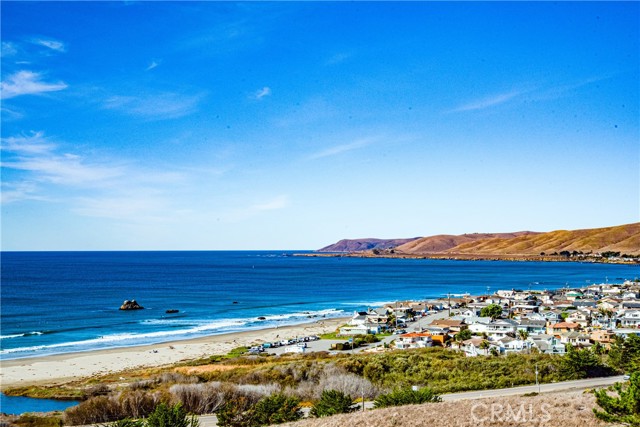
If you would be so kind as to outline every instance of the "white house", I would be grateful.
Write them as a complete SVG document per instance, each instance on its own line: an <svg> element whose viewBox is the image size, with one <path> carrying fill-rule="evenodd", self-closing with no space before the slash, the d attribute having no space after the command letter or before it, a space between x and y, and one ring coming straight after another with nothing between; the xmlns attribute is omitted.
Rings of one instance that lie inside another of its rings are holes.
<svg viewBox="0 0 640 427"><path fill-rule="evenodd" d="M640 327L640 310L627 310L621 318L620 317L620 322L623 328L635 328Z"/></svg>
<svg viewBox="0 0 640 427"><path fill-rule="evenodd" d="M530 351L534 344L532 340L527 340L515 339L510 337L506 337L497 341L496 344L499 344L503 349L504 353L508 354L511 353L517 353L526 352Z"/></svg>
<svg viewBox="0 0 640 427"><path fill-rule="evenodd" d="M400 349L423 348L432 346L432 339L430 333L424 333L413 332L413 333L401 334L395 343L395 348Z"/></svg>
<svg viewBox="0 0 640 427"><path fill-rule="evenodd" d="M566 350L565 345L561 343L559 339L552 335L540 334L530 338L534 345L541 353L554 354L564 354Z"/></svg>

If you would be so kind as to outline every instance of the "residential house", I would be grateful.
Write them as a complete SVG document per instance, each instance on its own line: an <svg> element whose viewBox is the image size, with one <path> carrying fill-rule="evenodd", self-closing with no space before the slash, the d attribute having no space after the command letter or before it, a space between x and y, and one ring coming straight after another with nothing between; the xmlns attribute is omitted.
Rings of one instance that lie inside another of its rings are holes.
<svg viewBox="0 0 640 427"><path fill-rule="evenodd" d="M496 344L500 345L500 346L505 354L516 353L529 352L534 345L533 341L529 340L523 340L515 338L508 337L504 337L496 341Z"/></svg>
<svg viewBox="0 0 640 427"><path fill-rule="evenodd" d="M555 334L566 332L576 331L580 329L580 325L578 323L566 322L561 322L550 325L547 329L548 333Z"/></svg>
<svg viewBox="0 0 640 427"><path fill-rule="evenodd" d="M567 317L566 322L576 323L580 325L581 328L586 328L589 324L589 315L581 310L576 310L578 311L573 312Z"/></svg>
<svg viewBox="0 0 640 427"><path fill-rule="evenodd" d="M566 350L565 345L561 343L559 339L553 335L545 334L540 334L529 338L533 343L535 348L537 348L541 353L552 354L564 354Z"/></svg>
<svg viewBox="0 0 640 427"><path fill-rule="evenodd" d="M544 334L546 331L546 326L547 322L544 320L538 320L527 318L523 318L516 327L518 331L522 330L526 332L531 335L535 335Z"/></svg>
<svg viewBox="0 0 640 427"><path fill-rule="evenodd" d="M414 332L400 335L396 341L394 346L398 349L407 349L420 348L431 347L433 344L432 335L429 333L424 333Z"/></svg>
<svg viewBox="0 0 640 427"><path fill-rule="evenodd" d="M586 347L591 346L589 336L576 331L572 331L570 332L564 332L558 335L561 343L566 345L569 344L575 347Z"/></svg>
<svg viewBox="0 0 640 427"><path fill-rule="evenodd" d="M475 337L468 340L463 341L460 346L460 349L464 352L467 357L486 356L491 354L491 349L495 349L498 353L502 352L500 345L496 343L492 343L479 337Z"/></svg>
<svg viewBox="0 0 640 427"><path fill-rule="evenodd" d="M589 339L595 343L598 343L608 350L615 341L615 333L610 330L597 330L590 333Z"/></svg>
<svg viewBox="0 0 640 427"><path fill-rule="evenodd" d="M515 335L517 323L513 321L504 319L499 319L489 323L485 325L485 329L484 332L486 333L490 340L497 340L505 337L509 334Z"/></svg>
<svg viewBox="0 0 640 427"><path fill-rule="evenodd" d="M622 327L625 328L636 328L640 327L640 310L627 310L619 320Z"/></svg>
<svg viewBox="0 0 640 427"><path fill-rule="evenodd" d="M468 326L464 320L442 319L437 319L432 321L430 325L435 326L448 327L451 333L457 333L463 330L468 328Z"/></svg>

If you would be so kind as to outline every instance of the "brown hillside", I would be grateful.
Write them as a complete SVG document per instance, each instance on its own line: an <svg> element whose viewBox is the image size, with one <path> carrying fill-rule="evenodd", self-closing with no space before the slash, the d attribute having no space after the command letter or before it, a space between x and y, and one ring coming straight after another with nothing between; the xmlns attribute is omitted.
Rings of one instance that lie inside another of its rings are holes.
<svg viewBox="0 0 640 427"><path fill-rule="evenodd" d="M527 230L522 232L508 233L478 233L458 235L439 235L421 238L397 247L397 251L405 253L419 254L434 253L441 253L463 244L475 242L479 240L484 240L496 238L502 238L504 239L516 237L521 235L536 234Z"/></svg>
<svg viewBox="0 0 640 427"><path fill-rule="evenodd" d="M450 427L470 427L487 426L496 427L521 426L536 427L551 426L574 427L603 427L609 424L598 420L591 409L597 406L593 394L573 393L552 394L527 397L522 396L490 398L471 400L462 400L387 408L314 419L308 419L293 423L282 424L283 427L404 427L429 426Z"/></svg>
<svg viewBox="0 0 640 427"><path fill-rule="evenodd" d="M619 251L623 253L635 254L640 253L640 223L595 229L586 229L569 231L561 230L537 234L530 234L513 237L483 239L462 243L455 247L446 250L445 253L494 255L537 255L542 252L548 253L564 251L602 252L607 251Z"/></svg>

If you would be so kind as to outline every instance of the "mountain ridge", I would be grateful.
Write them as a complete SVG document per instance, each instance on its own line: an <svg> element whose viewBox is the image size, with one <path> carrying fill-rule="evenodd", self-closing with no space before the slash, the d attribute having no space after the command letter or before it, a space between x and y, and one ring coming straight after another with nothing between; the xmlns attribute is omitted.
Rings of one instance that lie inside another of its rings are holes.
<svg viewBox="0 0 640 427"><path fill-rule="evenodd" d="M345 239L323 248L317 252L332 252L365 253L377 250L400 256L459 256L471 257L476 256L489 257L557 255L565 252L587 254L608 252L640 255L640 222L615 226L589 229L565 230L556 230L547 232L521 231L509 233L472 233L457 235L438 235L407 239Z"/></svg>

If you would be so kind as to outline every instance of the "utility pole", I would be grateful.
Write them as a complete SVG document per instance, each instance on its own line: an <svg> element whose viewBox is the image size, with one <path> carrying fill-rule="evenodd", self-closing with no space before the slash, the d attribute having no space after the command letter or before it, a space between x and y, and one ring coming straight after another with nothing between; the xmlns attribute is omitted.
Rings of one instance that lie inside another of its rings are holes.
<svg viewBox="0 0 640 427"><path fill-rule="evenodd" d="M539 375L538 367L537 362L535 366L536 384L538 388L538 394L540 394L540 385L538 379L538 373Z"/></svg>

